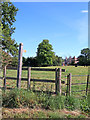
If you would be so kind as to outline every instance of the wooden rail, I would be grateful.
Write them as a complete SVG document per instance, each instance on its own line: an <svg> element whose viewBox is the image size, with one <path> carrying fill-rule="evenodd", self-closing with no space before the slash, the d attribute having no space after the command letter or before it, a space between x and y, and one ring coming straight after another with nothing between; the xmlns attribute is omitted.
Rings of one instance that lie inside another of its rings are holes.
<svg viewBox="0 0 90 120"><path fill-rule="evenodd" d="M31 70L38 71L55 71L56 69L55 68L49 69L51 68L31 68ZM13 67L7 67L7 69L13 70L17 70L17 68ZM28 70L28 66L27 68L22 68L22 70ZM61 69L62 72L65 72L65 69Z"/></svg>
<svg viewBox="0 0 90 120"><path fill-rule="evenodd" d="M58 68L54 69L42 68L34 68L29 67L25 68L22 68L22 70L28 70L28 74L27 78L21 78L22 81L27 81L27 89L32 89L30 87L30 83L31 81L36 82L45 82L50 83L48 82L53 83L55 83L56 89L55 88L55 93L59 93L61 96L61 72L65 72L65 69ZM31 73L32 69L34 71L54 71L55 73L55 80L40 79L32 79L31 77ZM4 80L4 87L6 90L6 79L10 80L8 79L15 80L19 80L15 77L7 77L6 74L6 69L13 70L17 70L17 68L13 67L14 68L8 67L6 68L4 68L4 72L3 76ZM17 81L17 85L18 83L20 88L21 84L20 86L21 83L20 80L19 83ZM18 85L17 86L18 88Z"/></svg>
<svg viewBox="0 0 90 120"><path fill-rule="evenodd" d="M61 72L65 72L65 69L57 68L53 69L43 68L34 68L28 67L26 68L22 68L22 70L27 70L28 71L28 75L27 78L21 78L22 81L27 81L27 89L32 89L30 87L31 81L36 82L45 82L50 83L48 82L52 83L55 83L55 93L58 94L59 92L60 96L62 94L61 83L62 83L61 80ZM86 91L86 95L87 95L89 90L89 86L90 82L89 83L90 75L84 75L87 76L87 82L85 83L72 83L72 78L74 75L73 76L70 72L68 76L67 74L67 85L66 83L67 87L66 95L71 95L72 92L74 92L76 91L72 91L71 88L72 85L81 85L86 84L86 90L81 90L77 91L75 92L85 91ZM55 80L40 79L32 79L31 77L31 73L32 69L34 71L54 71L55 73ZM6 79L17 80L17 78L15 77L7 77L6 74L6 69L12 70L17 70L17 68L13 67L14 68L8 67L6 68L6 66L3 70L3 77L1 77L0 78L1 80L3 78L4 82L4 85L3 83L5 90L6 88ZM78 74L77 77L79 76Z"/></svg>
<svg viewBox="0 0 90 120"><path fill-rule="evenodd" d="M89 77L90 75L87 75L87 83L71 83L72 77L71 73L70 72L68 76L67 74L67 85L66 83L67 87L66 95L69 95L67 94L71 95L71 92L77 92L86 91L86 96L89 90L88 89L89 84L90 84L89 80L90 78ZM71 85L81 85L82 84L86 84L86 90L73 91L71 91ZM79 76L78 74L77 76ZM73 74L73 76L74 76L74 75Z"/></svg>

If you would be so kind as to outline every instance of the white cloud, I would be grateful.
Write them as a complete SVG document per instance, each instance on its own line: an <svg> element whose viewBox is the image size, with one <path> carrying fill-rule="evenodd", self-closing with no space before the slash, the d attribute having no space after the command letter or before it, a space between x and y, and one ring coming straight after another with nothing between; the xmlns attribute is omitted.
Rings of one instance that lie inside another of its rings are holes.
<svg viewBox="0 0 90 120"><path fill-rule="evenodd" d="M83 10L80 12L84 13L88 13L88 10Z"/></svg>

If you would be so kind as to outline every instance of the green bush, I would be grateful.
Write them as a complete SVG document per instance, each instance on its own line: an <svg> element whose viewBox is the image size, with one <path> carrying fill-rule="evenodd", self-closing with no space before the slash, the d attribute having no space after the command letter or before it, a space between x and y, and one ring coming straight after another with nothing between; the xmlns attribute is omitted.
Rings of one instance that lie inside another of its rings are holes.
<svg viewBox="0 0 90 120"><path fill-rule="evenodd" d="M13 89L15 90L11 90L9 93L7 92L3 94L3 104L1 104L5 107L13 108L17 108L22 106L26 107L24 106L28 107L26 106L31 107L33 108L36 104L37 102L36 101L36 97L35 99L36 95L35 94L29 91L26 91L22 89L18 90L19 89Z"/></svg>

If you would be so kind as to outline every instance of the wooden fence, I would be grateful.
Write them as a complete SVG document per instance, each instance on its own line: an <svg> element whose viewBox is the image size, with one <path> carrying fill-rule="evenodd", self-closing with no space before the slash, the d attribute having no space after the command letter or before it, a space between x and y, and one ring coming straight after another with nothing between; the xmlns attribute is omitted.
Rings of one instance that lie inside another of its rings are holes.
<svg viewBox="0 0 90 120"><path fill-rule="evenodd" d="M62 83L61 78L61 73L66 71L64 70L66 69L56 68L52 69L42 68L34 68L28 67L26 68L22 68L22 70L27 70L28 71L28 75L27 78L21 78L22 81L27 81L27 89L31 89L30 88L31 81L42 82L46 82L55 83L55 93L58 94L59 92L60 96L62 94L61 83ZM72 77L75 76L74 74L73 76L70 72L67 76L67 81L66 85L67 85L66 95L71 95L72 92L77 92L86 91L86 96L89 90L90 91L89 87L90 81L89 83L90 75L86 75L87 77L87 82L85 83L72 83ZM55 73L55 79L53 80L39 79L32 79L31 76L31 72L32 70L37 71L54 71ZM4 89L6 89L6 80L9 79L14 80L18 80L18 78L12 77L7 77L6 74L6 69L15 70L17 70L17 68L13 68L9 67L6 68L6 65L3 71L4 86ZM86 90L74 91L71 90L71 86L74 85L80 85L81 84L86 84ZM17 88L20 88L21 84L21 81L19 84L17 81ZM79 76L81 75L76 75L78 77ZM81 76L83 76L82 74Z"/></svg>
<svg viewBox="0 0 90 120"><path fill-rule="evenodd" d="M67 87L66 95L71 95L71 92L77 92L86 91L86 96L89 91L90 93L90 86L89 88L90 80L90 75L72 75L70 72L67 76L67 85L66 83ZM77 76L78 77L83 76L87 76L87 82L85 83L72 83L72 77L76 77ZM82 84L86 84L86 90L78 90L80 91L76 90L78 91L72 91L71 88L72 85L84 85Z"/></svg>
<svg viewBox="0 0 90 120"><path fill-rule="evenodd" d="M65 69L57 68L53 69L41 68L34 68L28 67L26 68L22 68L22 70L28 70L28 74L27 78L22 78L19 76L20 77L22 81L27 81L27 89L30 89L30 83L31 81L42 82L46 82L55 83L55 91L56 95L58 92L61 96L61 72L65 72ZM55 80L51 80L41 79L32 79L31 76L31 70L38 71L54 71L55 73ZM3 86L5 90L6 88L6 80L9 79L13 80L17 80L17 88L20 88L21 86L21 82L19 81L18 83L18 78L19 80L18 75L16 79L16 77L7 77L6 74L6 69L15 70L17 70L17 68L13 68L9 67L5 68L7 67L5 65L3 72L4 86Z"/></svg>

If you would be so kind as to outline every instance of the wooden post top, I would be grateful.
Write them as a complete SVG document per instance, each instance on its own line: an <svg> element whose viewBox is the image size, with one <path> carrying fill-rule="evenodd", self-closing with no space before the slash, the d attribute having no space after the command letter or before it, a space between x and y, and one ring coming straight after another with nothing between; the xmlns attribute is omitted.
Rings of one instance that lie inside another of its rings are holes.
<svg viewBox="0 0 90 120"><path fill-rule="evenodd" d="M23 43L20 43L21 46L23 46Z"/></svg>

